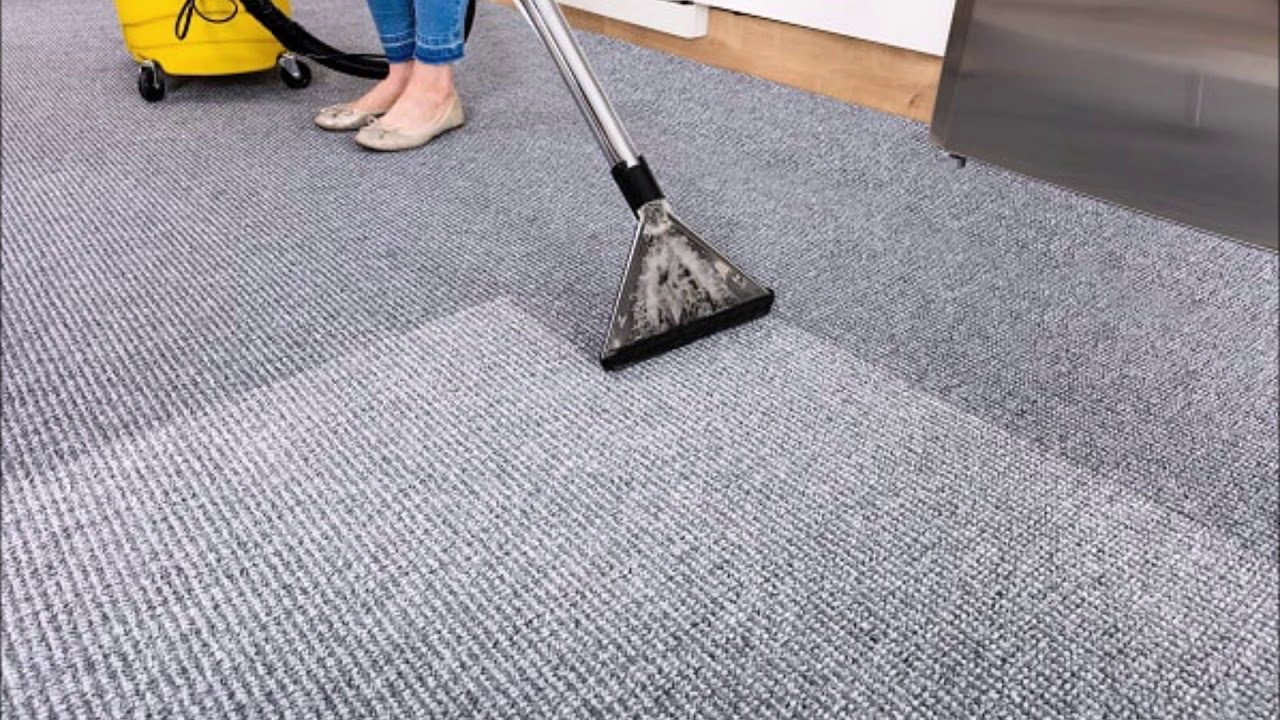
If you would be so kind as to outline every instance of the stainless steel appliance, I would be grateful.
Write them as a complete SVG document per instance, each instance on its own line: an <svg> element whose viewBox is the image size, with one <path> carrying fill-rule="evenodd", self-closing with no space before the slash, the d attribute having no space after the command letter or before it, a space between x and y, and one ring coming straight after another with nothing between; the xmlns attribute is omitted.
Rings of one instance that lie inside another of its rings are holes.
<svg viewBox="0 0 1280 720"><path fill-rule="evenodd" d="M1278 209L1278 0L958 0L932 126L934 141L955 155L975 157L1119 203L1270 248L1277 249Z"/></svg>

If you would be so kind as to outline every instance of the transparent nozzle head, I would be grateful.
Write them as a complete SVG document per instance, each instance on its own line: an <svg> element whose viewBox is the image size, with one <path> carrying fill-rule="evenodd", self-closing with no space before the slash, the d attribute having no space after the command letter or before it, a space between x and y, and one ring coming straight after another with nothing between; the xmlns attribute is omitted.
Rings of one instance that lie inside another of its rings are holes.
<svg viewBox="0 0 1280 720"><path fill-rule="evenodd" d="M739 306L772 298L771 292L740 270L679 220L664 199L645 204L638 212L639 219L631 253L618 295L605 344L603 357L607 358L636 345L651 342L730 311Z"/></svg>

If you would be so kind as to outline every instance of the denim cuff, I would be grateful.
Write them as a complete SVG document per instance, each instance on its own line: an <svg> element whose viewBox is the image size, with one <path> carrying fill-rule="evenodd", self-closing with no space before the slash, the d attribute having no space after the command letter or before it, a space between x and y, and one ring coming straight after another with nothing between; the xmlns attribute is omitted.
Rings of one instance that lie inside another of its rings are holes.
<svg viewBox="0 0 1280 720"><path fill-rule="evenodd" d="M465 42L461 40L442 42L425 42L423 38L419 38L413 52L414 59L425 64L447 64L463 59Z"/></svg>
<svg viewBox="0 0 1280 720"><path fill-rule="evenodd" d="M402 63L413 59L416 44L412 36L397 35L382 37L381 40L388 63Z"/></svg>
<svg viewBox="0 0 1280 720"><path fill-rule="evenodd" d="M386 48L386 59L389 64L398 64L408 62L414 59L414 47L410 45L400 49Z"/></svg>

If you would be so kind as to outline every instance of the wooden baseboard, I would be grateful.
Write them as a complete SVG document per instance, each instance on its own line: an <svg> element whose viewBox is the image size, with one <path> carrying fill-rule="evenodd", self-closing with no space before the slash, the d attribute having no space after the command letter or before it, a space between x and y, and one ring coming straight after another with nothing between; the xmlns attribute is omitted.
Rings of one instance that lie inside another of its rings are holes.
<svg viewBox="0 0 1280 720"><path fill-rule="evenodd" d="M566 7L564 13L573 26L722 68L737 71L927 123L932 114L942 63L940 57L788 24L714 9L710 11L708 36L689 40ZM489 0L499 4L511 6L512 0Z"/></svg>

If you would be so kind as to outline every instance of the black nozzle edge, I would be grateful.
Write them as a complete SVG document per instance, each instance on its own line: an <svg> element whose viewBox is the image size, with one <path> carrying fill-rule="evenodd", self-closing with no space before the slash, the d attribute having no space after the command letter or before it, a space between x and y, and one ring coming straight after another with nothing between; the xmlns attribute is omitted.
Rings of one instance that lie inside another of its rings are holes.
<svg viewBox="0 0 1280 720"><path fill-rule="evenodd" d="M628 167L625 162L620 162L612 168L611 172L614 179L633 212L638 214L641 207L652 201L665 198L656 180L643 157L639 157L636 164Z"/></svg>
<svg viewBox="0 0 1280 720"><path fill-rule="evenodd" d="M689 344L700 339L767 315L772 307L775 297L772 290L764 289L762 293L708 316L691 321L661 333L603 353L598 360L606 371L615 371L632 364Z"/></svg>

